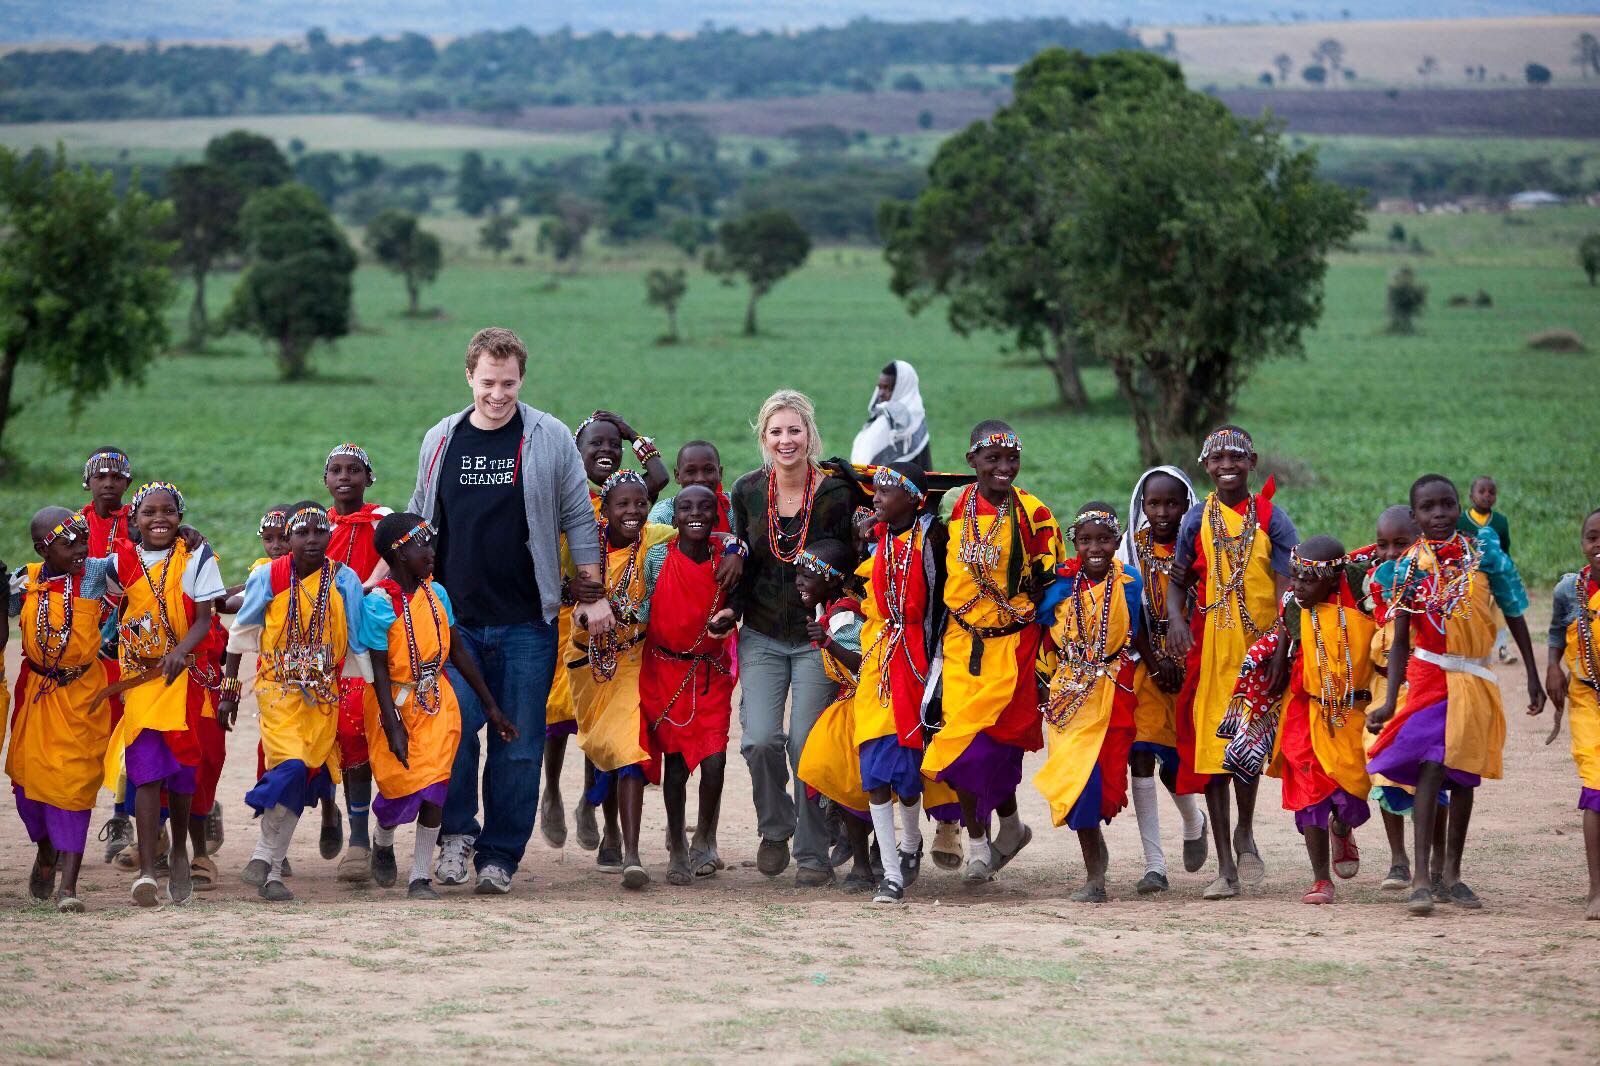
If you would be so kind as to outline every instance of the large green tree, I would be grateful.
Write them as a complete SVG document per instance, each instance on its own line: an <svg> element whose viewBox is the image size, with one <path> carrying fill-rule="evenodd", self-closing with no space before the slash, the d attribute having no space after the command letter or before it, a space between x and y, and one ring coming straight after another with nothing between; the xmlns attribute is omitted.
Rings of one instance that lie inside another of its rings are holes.
<svg viewBox="0 0 1600 1066"><path fill-rule="evenodd" d="M1016 72L1014 100L988 120L974 123L942 144L929 167L929 185L913 203L885 203L878 220L892 274L891 287L914 314L941 297L948 300L948 322L961 335L989 329L1009 334L1016 348L1037 354L1052 370L1062 399L1077 410L1088 405L1080 371L1084 341L1066 277L1062 247L1071 211L1064 167L1066 139L1109 102L1123 97L1137 99L1183 84L1178 66L1151 53L1117 52L1096 56L1054 47L1039 54Z"/></svg>
<svg viewBox="0 0 1600 1066"><path fill-rule="evenodd" d="M786 211L773 210L750 214L725 221L718 231L718 245L708 254L706 265L709 270L728 278L738 275L745 278L750 288L743 330L746 336L757 334L756 305L781 279L800 267L809 255L811 242L804 228Z"/></svg>
<svg viewBox="0 0 1600 1066"><path fill-rule="evenodd" d="M258 192L247 202L241 216L241 229L251 261L235 289L227 315L229 325L251 332L276 345L281 374L290 380L306 376L310 349L319 340L334 340L350 332L352 279L357 260L342 231L318 196L306 186L292 183Z"/></svg>
<svg viewBox="0 0 1600 1066"><path fill-rule="evenodd" d="M1301 354L1303 333L1321 317L1327 254L1365 226L1358 196L1317 178L1315 153L1291 149L1274 121L1238 119L1218 100L1171 83L1140 95L1112 99L1067 139L1053 165L1065 192L1065 216L1057 223L1060 279L1071 296L1082 332L1111 368L1132 411L1145 463L1188 461L1202 435L1228 418L1240 386L1254 365L1269 357Z"/></svg>
<svg viewBox="0 0 1600 1066"><path fill-rule="evenodd" d="M225 171L212 163L179 164L167 170L165 177L166 193L174 208L168 232L178 245L173 264L188 273L193 283L194 293L189 313L187 347L198 350L204 346L209 329L206 301L206 279L216 259L239 248L239 215L245 200L245 190Z"/></svg>
<svg viewBox="0 0 1600 1066"><path fill-rule="evenodd" d="M287 183L294 178L292 166L271 138L245 130L240 129L212 138L205 148L205 161L225 171L243 188L246 196L255 192Z"/></svg>
<svg viewBox="0 0 1600 1066"><path fill-rule="evenodd" d="M65 392L75 415L90 398L114 381L137 381L168 339L164 315L175 291L167 268L173 247L159 238L170 208L138 191L137 181L119 198L111 176L68 167L63 152L20 155L0 147L0 441L18 405L11 403L19 366L26 362L39 367L39 381L32 393Z"/></svg>
<svg viewBox="0 0 1600 1066"><path fill-rule="evenodd" d="M442 262L442 246L437 236L421 228L416 214L390 208L381 212L368 223L364 238L366 246L379 263L403 278L408 296L408 314L414 316L419 313L420 286L435 281Z"/></svg>

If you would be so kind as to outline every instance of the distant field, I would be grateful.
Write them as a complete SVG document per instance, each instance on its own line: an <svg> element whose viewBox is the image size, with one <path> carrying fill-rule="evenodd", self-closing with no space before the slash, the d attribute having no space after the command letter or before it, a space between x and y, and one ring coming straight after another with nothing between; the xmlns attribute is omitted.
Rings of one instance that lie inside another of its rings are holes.
<svg viewBox="0 0 1600 1066"><path fill-rule="evenodd" d="M967 428L983 417L1013 419L1029 445L1024 481L1050 503L1066 509L1098 496L1122 504L1140 468L1130 421L1106 370L1088 372L1094 410L1078 418L1061 409L1046 369L1005 352L994 337L959 340L936 311L911 319L887 290L885 270L876 251L824 249L762 304L763 337L750 341L737 336L744 294L694 270L681 316L687 342L672 349L653 344L665 321L644 303L641 251L595 247L578 278L561 278L552 292L544 268L492 264L467 249L467 224L440 223L450 254L439 283L423 299L444 317L419 321L402 318L403 288L395 277L364 266L356 285L359 332L314 358L321 378L296 387L279 383L264 349L246 337L226 339L217 355L163 359L146 389L115 388L72 425L60 398L32 399L35 378L25 370L17 394L27 400L6 442L18 463L0 479L0 513L18 517L47 502L79 502L81 458L96 444L117 443L131 449L139 476L175 479L192 498L194 523L215 537L232 572L255 555L251 535L264 503L320 492L317 472L328 447L341 438L363 442L378 464L378 500L398 505L409 491L422 429L466 399L458 360L472 330L491 323L517 328L535 349L527 398L572 422L601 405L622 411L669 452L692 435L723 444L730 475L755 463L748 421L766 393L783 384L805 388L818 402L828 453L844 452L860 422L876 368L894 357L912 360L922 373L938 465L956 467ZM1309 340L1309 360L1269 363L1252 379L1237 410L1284 481L1280 500L1307 533L1324 531L1364 544L1374 516L1424 470L1439 469L1458 478L1493 472L1516 531L1518 559L1540 588L1577 563L1577 518L1599 503L1583 418L1600 404L1599 356L1526 352L1527 334L1552 325L1574 328L1600 350L1600 297L1584 281L1572 251L1582 233L1600 229L1600 209L1570 208L1524 216L1526 225L1509 225L1498 215L1405 218L1427 254L1396 256L1379 231L1363 235L1361 252L1339 257L1330 271L1325 319ZM1412 263L1432 291L1416 337L1383 335L1384 279L1401 262ZM27 556L24 521L0 523L0 555L14 564ZM1492 309L1447 309L1448 298L1483 288L1493 296ZM523 225L517 250L528 255L533 233ZM212 289L220 305L231 280L221 277ZM185 307L180 299L171 314L178 331Z"/></svg>
<svg viewBox="0 0 1600 1066"><path fill-rule="evenodd" d="M1333 37L1345 45L1344 66L1355 72L1359 81L1371 84L1410 84L1424 81L1417 70L1426 55L1435 57L1439 68L1431 83L1440 86L1466 85L1465 67L1484 65L1489 82L1524 83L1524 65L1534 61L1549 67L1557 84L1573 84L1582 80L1572 61L1575 40L1584 32L1600 35L1600 15L1400 21L1348 21L1317 23L1207 26L1151 26L1136 31L1147 46L1160 45L1169 29L1176 37L1178 58L1192 84L1255 82L1261 73L1273 70L1273 57L1285 52L1295 60L1290 86L1304 86L1298 71L1310 62L1310 53L1322 39Z"/></svg>

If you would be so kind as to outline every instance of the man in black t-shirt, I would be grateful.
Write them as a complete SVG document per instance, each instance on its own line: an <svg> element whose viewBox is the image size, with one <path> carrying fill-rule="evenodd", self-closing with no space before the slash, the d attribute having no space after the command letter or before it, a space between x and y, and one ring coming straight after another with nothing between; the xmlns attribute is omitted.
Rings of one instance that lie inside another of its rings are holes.
<svg viewBox="0 0 1600 1066"><path fill-rule="evenodd" d="M474 405L441 421L423 438L416 489L408 508L430 520L439 531L435 569L454 606L456 637L473 658L503 711L520 735L508 743L490 730L486 743L479 740L486 720L479 702L451 668L450 676L462 714L462 734L445 800L437 880L446 885L465 884L472 861L478 894L507 893L535 824L545 732L545 707L556 663L556 617L561 602L560 539L564 533L577 572L603 584L602 555L582 464L568 428L554 417L518 401L528 353L511 330L485 328L470 341L465 364ZM584 612L592 635L610 630L616 623L603 597ZM478 821L479 754L484 744L482 823Z"/></svg>

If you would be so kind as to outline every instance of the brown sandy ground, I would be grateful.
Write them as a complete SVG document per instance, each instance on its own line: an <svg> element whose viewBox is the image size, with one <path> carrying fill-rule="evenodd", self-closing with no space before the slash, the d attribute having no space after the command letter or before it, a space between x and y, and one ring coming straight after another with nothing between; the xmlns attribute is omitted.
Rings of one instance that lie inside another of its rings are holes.
<svg viewBox="0 0 1600 1066"><path fill-rule="evenodd" d="M992 887L972 892L930 862L904 908L877 907L834 890L796 890L790 874L769 882L753 869L755 835L743 760L731 759L722 840L729 871L685 889L665 886L660 791L646 794L645 851L657 881L643 894L626 893L581 850L551 851L536 834L511 896L486 899L452 888L440 904L411 904L402 891L343 886L317 854L314 815L295 840L296 903L272 908L236 881L254 840L242 795L252 770L255 727L248 705L223 781L229 832L219 857L225 883L186 908L138 912L128 901L129 876L101 863L93 836L82 886L90 914L64 918L26 898L30 849L14 812L0 812L0 1062L212 1062L217 1060L663 1062L933 1063L1106 1061L1277 1062L1308 1056L1345 1062L1422 1061L1595 1062L1600 1050L1600 924L1581 921L1584 880L1576 780L1564 739L1545 747L1548 717L1532 723L1520 713L1520 673L1502 667L1510 721L1505 780L1482 790L1466 874L1487 905L1476 914L1442 906L1432 919L1408 919L1397 896L1377 889L1388 859L1377 819L1358 833L1366 861L1332 908L1300 905L1310 870L1274 783L1263 785L1258 837L1270 872L1265 886L1230 904L1198 899L1211 872L1182 873L1175 811L1162 804L1174 891L1146 901L1131 892L1142 868L1131 810L1109 827L1114 903L1096 908L1066 901L1083 874L1074 835L1048 829L1041 799L1028 790L1024 807L1035 843ZM576 759L569 759L565 791L577 795ZM404 873L411 835L403 829L397 847Z"/></svg>

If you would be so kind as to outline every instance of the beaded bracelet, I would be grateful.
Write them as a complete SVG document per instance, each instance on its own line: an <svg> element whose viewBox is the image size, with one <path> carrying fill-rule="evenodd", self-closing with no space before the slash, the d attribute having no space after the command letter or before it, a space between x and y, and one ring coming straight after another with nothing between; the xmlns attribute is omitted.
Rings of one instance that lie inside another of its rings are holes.
<svg viewBox="0 0 1600 1066"><path fill-rule="evenodd" d="M242 682L238 677L230 678L225 677L221 681L218 688L219 700L228 699L238 701L242 692Z"/></svg>
<svg viewBox="0 0 1600 1066"><path fill-rule="evenodd" d="M653 438L646 436L638 436L632 443L632 447L636 456L641 463L646 463L659 457L660 453Z"/></svg>

